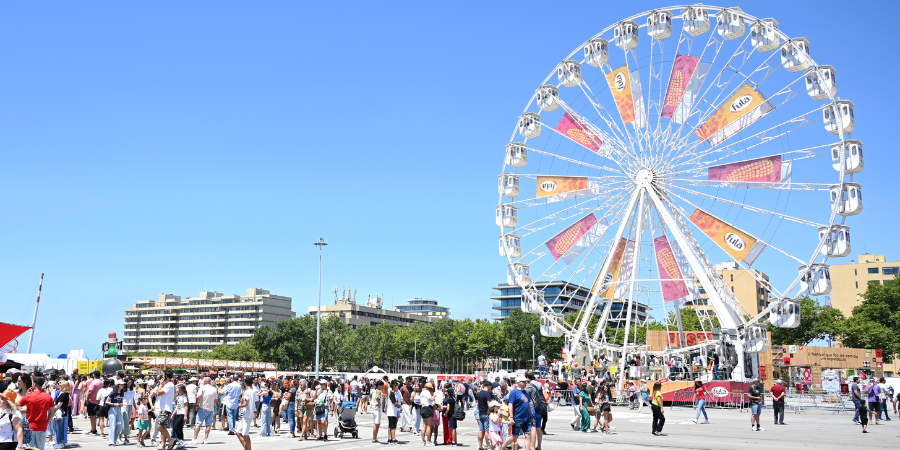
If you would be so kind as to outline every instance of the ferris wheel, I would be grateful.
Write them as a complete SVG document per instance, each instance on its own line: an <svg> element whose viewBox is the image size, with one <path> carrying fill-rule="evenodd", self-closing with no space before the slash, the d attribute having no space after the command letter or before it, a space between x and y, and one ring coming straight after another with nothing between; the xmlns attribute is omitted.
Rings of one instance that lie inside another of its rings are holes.
<svg viewBox="0 0 900 450"><path fill-rule="evenodd" d="M758 359L751 356L768 348L766 321L780 327L798 327L800 320L799 297L829 295L831 287L827 258L848 256L851 231L844 221L863 210L862 187L853 177L863 169L863 143L850 137L855 128L854 103L839 98L835 67L816 63L808 39L788 37L774 18L758 19L736 8L695 5L655 9L611 24L568 54L536 89L513 129L498 182L499 253L507 259L507 284L521 290L521 310L541 315L541 334L565 337L570 355L607 351L623 359L644 344L633 341L633 328L643 326L652 315L680 328L678 309L688 304L698 310L704 328L718 320L718 343L703 342L690 347L670 344L666 353L688 352L725 342L734 349L733 379L747 379L758 371ZM745 308L722 278L714 262L730 261L764 288L750 308ZM608 324L625 338L617 345L606 331ZM777 274L771 282L765 272Z"/></svg>

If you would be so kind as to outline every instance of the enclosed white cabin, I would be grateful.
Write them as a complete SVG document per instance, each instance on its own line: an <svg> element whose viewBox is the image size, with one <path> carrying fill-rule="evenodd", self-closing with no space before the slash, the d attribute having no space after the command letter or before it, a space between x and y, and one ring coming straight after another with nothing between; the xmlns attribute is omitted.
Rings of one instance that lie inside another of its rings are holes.
<svg viewBox="0 0 900 450"><path fill-rule="evenodd" d="M738 7L722 9L716 16L717 23L716 26L716 32L726 40L733 40L742 37L745 31L745 25L742 13L742 9Z"/></svg>
<svg viewBox="0 0 900 450"><path fill-rule="evenodd" d="M781 57L782 65L788 70L793 73L803 71L810 67L810 46L809 41L805 38L801 37L799 38L794 38L784 43L781 49Z"/></svg>
<svg viewBox="0 0 900 450"><path fill-rule="evenodd" d="M851 250L850 235L850 227L843 225L834 225L830 227L827 226L819 227L819 237L820 241L824 240L825 242L822 253L830 257L844 257L849 255Z"/></svg>
<svg viewBox="0 0 900 450"><path fill-rule="evenodd" d="M508 284L513 285L527 286L531 284L529 269L529 265L520 262L516 262L508 265L508 276L507 280Z"/></svg>
<svg viewBox="0 0 900 450"><path fill-rule="evenodd" d="M796 328L801 322L800 302L794 299L782 299L773 309L770 313L768 321L777 327L784 328Z"/></svg>
<svg viewBox="0 0 900 450"><path fill-rule="evenodd" d="M659 10L657 11L651 11L647 16L647 32L650 37L657 40L662 40L671 36L672 32L672 14L668 11Z"/></svg>
<svg viewBox="0 0 900 450"><path fill-rule="evenodd" d="M591 39L584 47L584 60L590 65L598 68L607 63L609 55L608 48L608 40L597 38L599 39Z"/></svg>
<svg viewBox="0 0 900 450"><path fill-rule="evenodd" d="M836 74L834 67L826 65L809 68L806 75L806 89L808 94L816 100L824 100L837 95Z"/></svg>
<svg viewBox="0 0 900 450"><path fill-rule="evenodd" d="M567 60L559 64L557 68L558 78L559 83L570 88L578 86L581 81L580 63L573 60Z"/></svg>
<svg viewBox="0 0 900 450"><path fill-rule="evenodd" d="M496 225L506 228L515 228L517 224L517 207L513 205L501 205L496 207Z"/></svg>
<svg viewBox="0 0 900 450"><path fill-rule="evenodd" d="M536 94L537 102L542 111L549 112L556 110L559 106L559 97L558 88L553 85L544 85L539 88L538 89Z"/></svg>
<svg viewBox="0 0 900 450"><path fill-rule="evenodd" d="M832 288L830 277L830 270L828 265L817 263L809 266L803 266L799 267L800 281L800 288L802 293L807 295L814 296L826 295L830 293Z"/></svg>
<svg viewBox="0 0 900 450"><path fill-rule="evenodd" d="M508 144L507 143L505 162L506 164L516 168L520 168L526 166L528 161L528 156L527 147L524 143L513 142Z"/></svg>
<svg viewBox="0 0 900 450"><path fill-rule="evenodd" d="M751 25L751 43L758 52L768 52L777 48L781 43L781 39L779 33L777 32L779 23L773 17L759 20Z"/></svg>
<svg viewBox="0 0 900 450"><path fill-rule="evenodd" d="M863 209L863 204L861 192L861 184L853 182L846 182L841 185L831 185L830 188L832 205L836 205L838 214L845 216L850 216L859 214Z"/></svg>
<svg viewBox="0 0 900 450"><path fill-rule="evenodd" d="M540 114L528 112L521 115L518 124L518 131L523 137L531 139L539 137L541 133Z"/></svg>
<svg viewBox="0 0 900 450"><path fill-rule="evenodd" d="M501 235L499 241L499 250L500 256L511 258L519 258L521 255L521 238L513 233Z"/></svg>
<svg viewBox="0 0 900 450"><path fill-rule="evenodd" d="M831 146L832 150L831 156L833 168L840 173L841 167L841 153L843 150L844 162L844 172L853 174L862 171L864 167L863 148L863 143L857 140L844 140L846 141L836 143Z"/></svg>
<svg viewBox="0 0 900 450"><path fill-rule="evenodd" d="M519 187L519 175L505 173L500 175L498 178L498 183L499 193L504 196L509 198L513 198L519 195L520 188Z"/></svg>
<svg viewBox="0 0 900 450"><path fill-rule="evenodd" d="M540 320L540 334L547 337L559 337L563 335L564 331L563 326L557 325L563 321L562 316L555 318L551 317L546 314L543 314Z"/></svg>
<svg viewBox="0 0 900 450"><path fill-rule="evenodd" d="M682 10L683 29L695 37L703 34L709 31L710 27L710 23L708 11L700 5L690 6Z"/></svg>
<svg viewBox="0 0 900 450"><path fill-rule="evenodd" d="M523 312L530 313L536 313L541 312L544 298L544 291L531 288L527 288L522 290L522 296L520 302L520 306Z"/></svg>
<svg viewBox="0 0 900 450"><path fill-rule="evenodd" d="M637 23L633 21L622 21L614 26L614 44L618 47L624 50L628 50L636 48L639 42L638 27Z"/></svg>
<svg viewBox="0 0 900 450"><path fill-rule="evenodd" d="M838 100L825 107L823 110L824 123L825 129L835 135L852 132L855 128L854 104L848 100Z"/></svg>
<svg viewBox="0 0 900 450"><path fill-rule="evenodd" d="M745 352L750 353L759 353L767 350L769 347L768 336L765 324L755 323L753 324L747 324L741 331L744 344Z"/></svg>

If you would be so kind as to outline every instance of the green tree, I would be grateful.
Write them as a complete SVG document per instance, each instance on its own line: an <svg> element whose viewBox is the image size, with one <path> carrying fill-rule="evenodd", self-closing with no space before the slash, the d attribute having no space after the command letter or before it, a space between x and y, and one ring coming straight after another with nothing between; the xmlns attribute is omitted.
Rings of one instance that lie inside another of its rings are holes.
<svg viewBox="0 0 900 450"><path fill-rule="evenodd" d="M532 335L536 338L541 335L539 331L540 321L539 316L535 314L526 313L518 309L513 309L508 317L501 322L500 329L504 342L505 356L514 360L518 366L523 366L532 359Z"/></svg>
<svg viewBox="0 0 900 450"><path fill-rule="evenodd" d="M844 317L840 310L829 306L819 304L813 299L809 297L802 297L800 301L801 322L797 328L780 328L768 323L767 329L771 332L773 345L806 345L814 340L825 339L835 339L842 329L842 323Z"/></svg>
<svg viewBox="0 0 900 450"><path fill-rule="evenodd" d="M853 309L851 317L843 322L839 335L842 345L849 347L877 349L884 350L886 358L900 353L900 277L886 282L882 285L871 284L862 296L865 300Z"/></svg>

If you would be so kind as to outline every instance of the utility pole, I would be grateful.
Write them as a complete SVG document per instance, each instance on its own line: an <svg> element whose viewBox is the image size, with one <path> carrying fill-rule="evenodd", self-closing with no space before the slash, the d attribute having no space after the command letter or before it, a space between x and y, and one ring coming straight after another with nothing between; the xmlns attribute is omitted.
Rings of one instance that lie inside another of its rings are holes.
<svg viewBox="0 0 900 450"><path fill-rule="evenodd" d="M319 379L320 365L320 345L321 323L321 285L322 263L322 248L327 245L322 237L314 243L320 250L319 272L318 295L317 324L316 343L316 350L315 373L316 379Z"/></svg>
<svg viewBox="0 0 900 450"><path fill-rule="evenodd" d="M41 277L39 284L39 289L37 297L31 330L27 352L27 353L31 354L33 341L35 331L36 321L41 293L42 289L42 284L44 276L42 272Z"/></svg>

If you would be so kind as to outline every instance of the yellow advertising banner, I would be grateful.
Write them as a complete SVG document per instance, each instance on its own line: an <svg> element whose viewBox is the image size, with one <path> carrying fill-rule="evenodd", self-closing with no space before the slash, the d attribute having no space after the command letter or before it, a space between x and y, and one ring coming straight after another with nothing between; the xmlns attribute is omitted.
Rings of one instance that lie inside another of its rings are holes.
<svg viewBox="0 0 900 450"><path fill-rule="evenodd" d="M627 65L621 67L610 72L606 76L609 86L622 120L624 124L629 124L635 120L634 105L634 100L632 90L631 76L629 71Z"/></svg>
<svg viewBox="0 0 900 450"><path fill-rule="evenodd" d="M710 140L710 144L714 145L735 134L773 109L762 95L755 90L750 84L746 84L733 96L718 109L707 121L702 124L695 134L700 140ZM749 114L749 120L738 121ZM724 130L723 136L714 136L719 132ZM765 107L758 109L761 105Z"/></svg>
<svg viewBox="0 0 900 450"><path fill-rule="evenodd" d="M614 282L618 280L618 275L625 251L628 246L629 240L625 238L621 238L613 254L606 276L601 281L599 273L592 288L591 292L605 298L612 298L615 287ZM603 290L602 294L598 290Z"/></svg>
<svg viewBox="0 0 900 450"><path fill-rule="evenodd" d="M584 190L588 188L588 177L551 176L537 176L537 198L540 198Z"/></svg>
<svg viewBox="0 0 900 450"><path fill-rule="evenodd" d="M104 362L103 360L94 360L90 361L78 361L78 374L89 374L96 370L98 371L102 369L102 366Z"/></svg>
<svg viewBox="0 0 900 450"><path fill-rule="evenodd" d="M749 234L700 209L696 209L690 217L690 221L694 224L726 252L737 260L741 260L750 265L754 262L766 245Z"/></svg>

